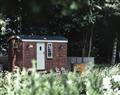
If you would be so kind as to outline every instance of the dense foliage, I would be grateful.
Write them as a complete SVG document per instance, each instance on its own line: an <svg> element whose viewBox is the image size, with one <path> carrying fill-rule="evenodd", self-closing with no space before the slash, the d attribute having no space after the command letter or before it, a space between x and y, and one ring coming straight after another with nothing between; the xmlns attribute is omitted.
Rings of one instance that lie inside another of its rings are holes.
<svg viewBox="0 0 120 95"><path fill-rule="evenodd" d="M9 36L14 35L26 34L29 35L61 35L65 36L69 39L68 48L68 56L94 56L100 64L100 60L101 61L108 63L112 63L110 62L114 59L116 60L113 63L120 61L119 54L119 45L120 47L119 41L119 34L120 28L119 30L120 18L120 1L118 0L12 0L12 2L9 0L1 0L0 3L0 13L2 13L4 18L2 19L7 22L6 29L2 28L5 32L1 33L6 35L0 35L0 53L3 55L7 55L7 51L6 40ZM115 38L116 39L118 40L117 46L117 50L113 50L114 42ZM111 59L114 55L112 54L115 54L115 58ZM116 53L112 53L113 51L117 51Z"/></svg>
<svg viewBox="0 0 120 95"><path fill-rule="evenodd" d="M81 74L73 72L65 72L61 74L52 72L48 74L40 74L40 72L36 72L33 68L31 72L26 71L25 69L22 71L21 72L18 68L16 71L12 72L10 72L0 73L0 95L120 95L120 67L118 64L117 66L109 67L105 67L100 68L96 67L96 68L90 71L87 71Z"/></svg>

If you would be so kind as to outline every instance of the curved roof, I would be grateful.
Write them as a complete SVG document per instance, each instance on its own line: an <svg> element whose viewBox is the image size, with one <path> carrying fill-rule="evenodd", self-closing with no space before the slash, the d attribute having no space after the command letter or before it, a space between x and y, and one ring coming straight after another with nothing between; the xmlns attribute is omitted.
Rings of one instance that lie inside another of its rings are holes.
<svg viewBox="0 0 120 95"><path fill-rule="evenodd" d="M18 36L11 36L8 40L8 41L15 38L16 39L21 39L19 40L24 41L37 42L68 42L68 39L62 36L46 36L32 35L20 35Z"/></svg>

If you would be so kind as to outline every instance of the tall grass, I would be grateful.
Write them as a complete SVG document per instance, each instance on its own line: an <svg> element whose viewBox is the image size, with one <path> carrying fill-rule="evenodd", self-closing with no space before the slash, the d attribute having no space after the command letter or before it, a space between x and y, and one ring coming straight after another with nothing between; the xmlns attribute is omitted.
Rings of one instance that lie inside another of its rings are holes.
<svg viewBox="0 0 120 95"><path fill-rule="evenodd" d="M0 75L0 95L120 95L120 65L115 65L117 66L107 67L100 69L98 67L91 70L85 70L87 71L81 74L73 72L64 72L63 74L59 74L54 72L52 72L48 74L41 74L34 69L30 72L24 69L21 72L18 68L15 72L1 72Z"/></svg>

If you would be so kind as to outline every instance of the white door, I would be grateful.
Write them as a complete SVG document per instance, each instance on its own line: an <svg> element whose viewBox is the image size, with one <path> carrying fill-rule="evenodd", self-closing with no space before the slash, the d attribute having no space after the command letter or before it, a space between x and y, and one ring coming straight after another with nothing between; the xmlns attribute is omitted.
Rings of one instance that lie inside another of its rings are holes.
<svg viewBox="0 0 120 95"><path fill-rule="evenodd" d="M38 70L42 70L45 69L45 43L37 43L37 68Z"/></svg>

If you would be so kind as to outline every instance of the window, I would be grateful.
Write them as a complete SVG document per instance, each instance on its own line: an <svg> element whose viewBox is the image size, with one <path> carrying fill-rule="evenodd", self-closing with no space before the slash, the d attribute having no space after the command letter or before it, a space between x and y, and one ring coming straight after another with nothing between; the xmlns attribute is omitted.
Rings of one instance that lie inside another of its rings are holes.
<svg viewBox="0 0 120 95"><path fill-rule="evenodd" d="M40 50L41 52L42 48L40 45Z"/></svg>
<svg viewBox="0 0 120 95"><path fill-rule="evenodd" d="M47 58L53 58L53 44L51 43L47 43Z"/></svg>

